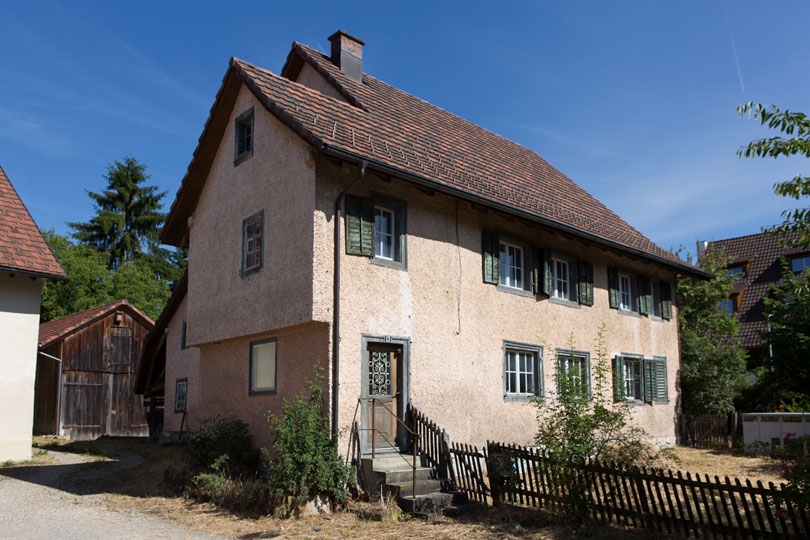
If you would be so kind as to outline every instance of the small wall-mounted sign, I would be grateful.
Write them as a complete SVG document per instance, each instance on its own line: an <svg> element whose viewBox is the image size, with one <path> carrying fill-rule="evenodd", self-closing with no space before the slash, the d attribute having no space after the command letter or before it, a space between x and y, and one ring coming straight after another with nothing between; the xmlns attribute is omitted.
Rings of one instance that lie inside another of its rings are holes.
<svg viewBox="0 0 810 540"><path fill-rule="evenodd" d="M384 337L386 343L390 343L392 340L391 336L390 335L386 335L385 338Z"/></svg>

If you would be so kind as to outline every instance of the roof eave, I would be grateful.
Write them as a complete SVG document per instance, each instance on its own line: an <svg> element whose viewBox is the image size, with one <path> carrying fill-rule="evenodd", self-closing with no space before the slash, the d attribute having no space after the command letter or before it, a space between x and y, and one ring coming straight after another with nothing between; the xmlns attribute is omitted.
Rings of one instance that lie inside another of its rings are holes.
<svg viewBox="0 0 810 540"><path fill-rule="evenodd" d="M5 272L19 274L34 277L39 277L59 281L68 281L69 279L66 274L57 274L46 272L35 271L31 270L4 266L0 266L0 272Z"/></svg>
<svg viewBox="0 0 810 540"><path fill-rule="evenodd" d="M437 182L427 177L420 176L352 152L324 143L321 148L322 152L333 157L359 163L365 161L370 167L386 174L391 174L417 184L466 200L473 202L562 231L618 251L628 253L659 264L674 268L684 275L701 279L710 279L715 276L707 272L657 256L639 249L624 245L541 216L536 215L503 203L499 203L483 197L475 195L460 189Z"/></svg>

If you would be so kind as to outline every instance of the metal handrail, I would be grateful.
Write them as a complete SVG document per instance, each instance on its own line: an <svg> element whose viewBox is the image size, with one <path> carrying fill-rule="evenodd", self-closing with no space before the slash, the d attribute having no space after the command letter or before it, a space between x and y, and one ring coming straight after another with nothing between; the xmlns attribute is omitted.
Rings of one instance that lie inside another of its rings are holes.
<svg viewBox="0 0 810 540"><path fill-rule="evenodd" d="M416 462L418 451L418 444L419 434L410 428L384 403L380 402L384 409L400 424L411 434L412 438L413 461L412 464L412 499L416 498L416 473L417 467ZM372 459L376 458L376 453L375 432L380 434L385 440L393 445L382 432L376 429L376 406L379 399L374 397L359 397L358 404L362 400L372 402L372 410L371 421L372 425L370 429L372 433L371 437L372 447ZM365 431L370 430L366 428L360 430Z"/></svg>

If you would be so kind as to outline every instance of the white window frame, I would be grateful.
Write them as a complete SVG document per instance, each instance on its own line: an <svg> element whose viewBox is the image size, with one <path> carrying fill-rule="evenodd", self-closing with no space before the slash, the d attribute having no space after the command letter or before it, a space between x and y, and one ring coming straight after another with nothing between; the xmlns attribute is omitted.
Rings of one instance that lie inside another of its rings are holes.
<svg viewBox="0 0 810 540"><path fill-rule="evenodd" d="M625 400L634 403L644 404L644 394L643 357L630 354L622 354L622 370L620 377ZM634 392L636 384L638 389L638 397Z"/></svg>
<svg viewBox="0 0 810 540"><path fill-rule="evenodd" d="M520 245L506 241L501 241L499 247L499 285L513 289L524 290L525 277L524 248ZM504 253L509 255L510 247L513 251L512 261L516 264L508 265L505 261ZM511 270L520 272L520 280L513 276Z"/></svg>
<svg viewBox="0 0 810 540"><path fill-rule="evenodd" d="M503 388L505 401L529 401L537 397L543 397L543 364L542 347L511 341L503 341ZM525 392L521 391L520 386L521 382L530 382L533 387L531 391ZM524 366L522 370L520 364L521 356L524 360ZM514 381L517 387L512 387L512 375L515 375ZM515 359L514 370L510 362L513 357Z"/></svg>
<svg viewBox="0 0 810 540"><path fill-rule="evenodd" d="M374 206L374 240L375 244L374 249L375 257L390 261L394 261L396 256L396 211L383 206ZM389 221L389 231L382 231L379 227L380 220L377 219L387 213ZM384 255L383 250L387 246L390 255Z"/></svg>
<svg viewBox="0 0 810 540"><path fill-rule="evenodd" d="M590 354L586 351L580 351L565 349L557 349L555 361L556 361L557 376L562 377L575 362L580 366L579 374L586 379L582 385L588 399L591 399L591 383ZM558 395L561 391L559 383L557 387ZM558 396L558 398L564 398L564 396Z"/></svg>
<svg viewBox="0 0 810 540"><path fill-rule="evenodd" d="M552 256L552 270L553 286L552 297L558 299L572 301L571 273L571 264L569 260ZM558 265L564 266L564 269L561 273ZM564 286L564 290L561 290L561 285Z"/></svg>
<svg viewBox="0 0 810 540"><path fill-rule="evenodd" d="M629 311L633 311L632 286L632 279L630 275L622 273L618 273L619 310Z"/></svg>
<svg viewBox="0 0 810 540"><path fill-rule="evenodd" d="M264 240L265 236L264 219L263 210L243 220L242 229L242 275L258 270L263 266L264 250L265 244ZM259 231L257 235L254 231L249 232L257 222L259 225ZM252 264L248 266L248 260L249 256L252 260ZM258 249L256 246L258 241Z"/></svg>

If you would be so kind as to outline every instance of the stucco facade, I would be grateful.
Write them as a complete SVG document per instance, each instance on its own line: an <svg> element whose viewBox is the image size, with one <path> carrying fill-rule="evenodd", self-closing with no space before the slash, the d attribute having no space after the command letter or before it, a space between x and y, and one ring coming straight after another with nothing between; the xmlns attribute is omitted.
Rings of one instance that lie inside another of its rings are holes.
<svg viewBox="0 0 810 540"><path fill-rule="evenodd" d="M194 430L198 428L201 417L200 405L201 397L199 349L195 347L183 347L183 324L186 323L187 299L184 298L167 326L166 345L164 424L164 431L175 432ZM187 382L185 420L182 412L175 409L175 394L177 381L183 379Z"/></svg>
<svg viewBox="0 0 810 540"><path fill-rule="evenodd" d="M31 449L34 402L34 384L36 371L40 305L43 280L19 274L12 276L5 272L0 275L0 338L2 342L0 349L0 412L0 461L11 460L24 460L31 457Z"/></svg>

